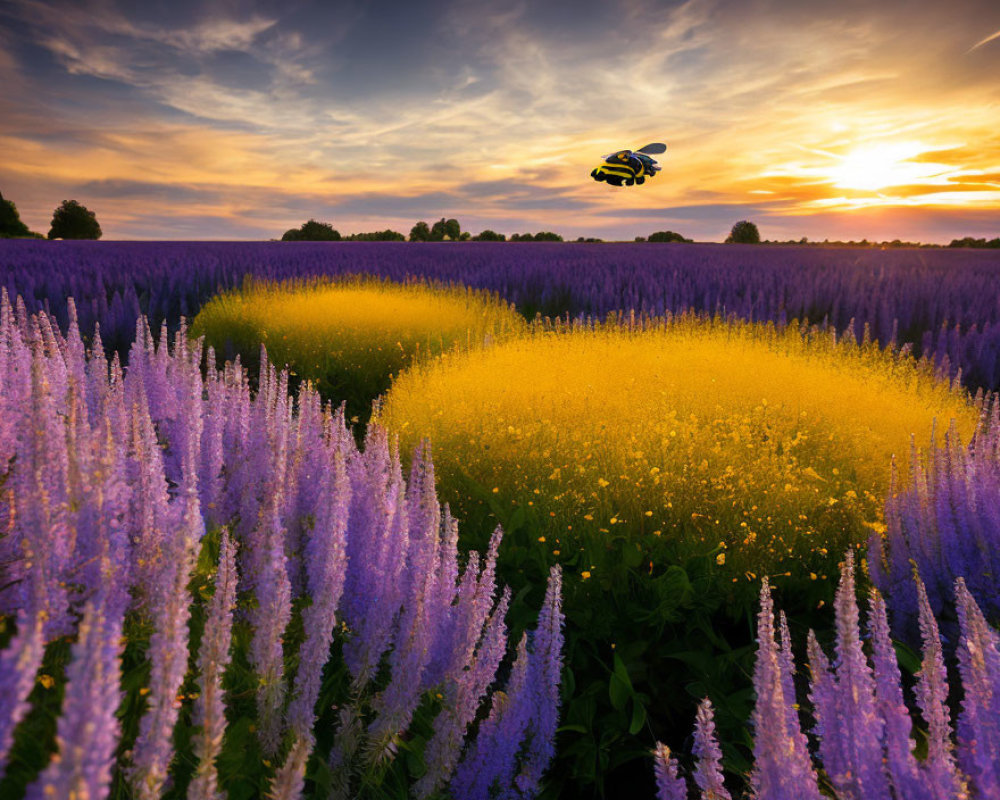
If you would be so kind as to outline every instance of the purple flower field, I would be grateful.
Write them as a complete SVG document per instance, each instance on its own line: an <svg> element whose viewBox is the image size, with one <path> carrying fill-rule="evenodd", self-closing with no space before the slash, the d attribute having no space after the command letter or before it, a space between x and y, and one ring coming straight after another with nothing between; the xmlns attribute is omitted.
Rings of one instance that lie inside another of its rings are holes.
<svg viewBox="0 0 1000 800"><path fill-rule="evenodd" d="M496 530L486 555L468 554L459 563L457 522L437 502L431 461L418 452L405 478L397 449L375 428L359 452L345 424L309 387L290 397L287 374L263 364L259 391L253 396L239 366L202 377L200 347L190 347L183 329L170 349L165 334L157 346L141 321L126 373L99 348L88 358L74 323L64 338L43 315L31 316L0 302L0 652L0 796L42 798L162 797L299 798L320 779L332 797L355 798L361 784L379 780L417 736L426 764L415 795L480 798L517 780L522 796L532 798L553 755L563 634L560 569L552 567L535 629L522 632L513 663L507 660L509 590L497 586L496 563L502 532ZM485 717L474 737L468 733L480 710Z"/></svg>
<svg viewBox="0 0 1000 800"><path fill-rule="evenodd" d="M863 337L865 325L879 342L912 343L915 355L927 355L961 369L964 383L971 388L1000 389L1000 255L999 251L959 249L882 250L786 246L535 243L403 243L387 242L301 243L68 242L0 241L0 283L11 297L23 296L29 311L45 309L66 328L68 296L76 299L81 330L87 338L99 321L104 345L126 355L139 314L146 315L155 330L165 320L173 330L182 315L190 319L214 293L240 285L246 275L272 279L368 272L396 280L422 278L495 291L527 315L606 315L611 312L660 314L688 310L782 323L795 319L828 324Z"/></svg>
<svg viewBox="0 0 1000 800"><path fill-rule="evenodd" d="M417 798L471 800L627 796L701 800L823 798L894 800L1000 800L1000 647L996 549L1000 543L1000 400L985 397L980 427L969 444L951 431L910 456L913 484L891 493L868 547L844 555L837 595L800 575L747 576L761 604L755 620L714 576L712 554L673 564L635 563L628 592L653 586L659 606L637 624L646 640L619 629L582 662L575 656L589 643L567 611L581 586L549 563L529 563L517 526L494 531L477 551L458 535L470 529L439 504L430 448L404 453L374 425L359 448L343 418L307 383L290 393L288 376L263 359L256 384L237 362L217 372L182 324L218 291L239 286L246 276L275 280L365 272L397 280L424 279L492 290L532 315L663 314L688 310L781 323L804 319L928 355L974 390L1000 387L1000 254L993 252L635 244L385 243L113 243L12 241L0 245L0 796L39 798ZM793 644L808 655L808 674L796 675ZM857 596L870 589L866 623ZM643 663L655 644L669 656Z"/></svg>

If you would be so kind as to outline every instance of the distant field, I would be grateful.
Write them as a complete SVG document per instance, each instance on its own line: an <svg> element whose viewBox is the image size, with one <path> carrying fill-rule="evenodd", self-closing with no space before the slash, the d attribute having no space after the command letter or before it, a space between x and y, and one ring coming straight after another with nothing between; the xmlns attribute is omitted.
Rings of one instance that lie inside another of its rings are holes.
<svg viewBox="0 0 1000 800"><path fill-rule="evenodd" d="M191 318L217 292L239 286L247 275L270 279L366 273L393 279L422 278L496 291L526 315L603 315L617 311L660 314L688 309L780 323L795 318L828 323L843 331L851 325L859 338L866 324L877 341L911 342L917 355L930 354L960 368L968 387L1000 389L1000 251L930 249L870 250L836 248L628 243L288 243L84 242L0 241L0 284L12 296L21 294L31 311L48 306L64 326L67 322L66 297L76 298L82 331L88 336L99 321L106 347L126 352L139 314L148 314L151 324L176 326L181 315Z"/></svg>

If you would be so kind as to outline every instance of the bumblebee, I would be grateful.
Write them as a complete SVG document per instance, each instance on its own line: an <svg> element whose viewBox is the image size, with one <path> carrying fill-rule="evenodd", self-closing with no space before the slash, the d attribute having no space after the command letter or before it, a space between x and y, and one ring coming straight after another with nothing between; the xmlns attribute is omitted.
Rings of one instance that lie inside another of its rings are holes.
<svg viewBox="0 0 1000 800"><path fill-rule="evenodd" d="M615 186L643 184L647 177L653 177L661 168L650 155L666 152L666 145L661 143L652 143L636 151L623 150L604 156L602 162L590 174L595 181L603 181Z"/></svg>

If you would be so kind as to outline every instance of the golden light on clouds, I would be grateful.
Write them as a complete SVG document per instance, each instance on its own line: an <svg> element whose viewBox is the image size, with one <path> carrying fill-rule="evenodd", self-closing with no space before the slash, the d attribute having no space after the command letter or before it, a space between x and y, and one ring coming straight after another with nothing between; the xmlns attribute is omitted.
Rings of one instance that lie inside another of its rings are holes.
<svg viewBox="0 0 1000 800"><path fill-rule="evenodd" d="M470 0L434 5L415 0L386 15L360 4L352 16L307 0L308 15L280 6L247 14L241 0L209 10L184 6L140 15L120 0L10 0L0 25L0 186L30 223L41 229L58 201L71 196L95 208L108 237L269 236L314 216L344 231L409 228L417 220L456 216L467 230L553 230L569 237L627 238L667 228L701 240L724 238L734 220L752 218L768 238L885 236L940 241L969 234L994 236L1000 198L1000 8L993 0L953 0L947 6L903 0L842 0L837 5L778 0L752 0L581 2L579 14L554 13L543 0L494 0L489 9ZM641 187L615 189L587 177L603 153L665 141L661 173Z"/></svg>
<svg viewBox="0 0 1000 800"><path fill-rule="evenodd" d="M888 142L874 145L866 145L855 148L839 158L839 162L832 166L828 174L836 188L877 190L892 186L900 186L932 179L939 176L948 169L945 165L930 163L919 163L908 160L929 150L918 142Z"/></svg>

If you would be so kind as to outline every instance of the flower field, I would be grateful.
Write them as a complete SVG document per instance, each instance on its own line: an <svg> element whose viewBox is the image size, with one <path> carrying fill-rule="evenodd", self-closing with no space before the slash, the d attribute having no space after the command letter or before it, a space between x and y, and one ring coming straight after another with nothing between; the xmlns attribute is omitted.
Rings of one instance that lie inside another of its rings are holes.
<svg viewBox="0 0 1000 800"><path fill-rule="evenodd" d="M0 798L328 798L470 800L557 798L1000 800L1000 398L1000 263L994 253L639 244L381 243L10 243L0 247Z"/></svg>
<svg viewBox="0 0 1000 800"><path fill-rule="evenodd" d="M912 345L916 355L927 355L960 371L969 388L1000 389L1000 311L996 290L1000 268L995 252L970 250L873 250L722 245L526 243L306 243L65 242L55 249L42 242L5 240L0 247L0 283L11 297L23 296L29 311L46 308L63 327L67 322L67 298L74 297L84 338L100 323L104 344L126 356L139 315L146 315L154 331L165 321L175 330L181 316L192 319L204 303L220 291L239 288L247 275L271 281L364 273L402 282L412 277L488 290L515 304L525 316L593 315L599 318L616 311L656 314L689 310L781 324L795 319L828 324L840 332L850 328L860 340L866 325L875 341Z"/></svg>
<svg viewBox="0 0 1000 800"><path fill-rule="evenodd" d="M0 716L0 797L165 797L300 797L307 782L310 792L345 798L363 796L367 783L412 785L418 797L433 797L451 785L458 797L478 797L514 779L531 795L550 759L556 720L562 632L558 567L552 571L536 627L521 637L514 663L498 675L507 653L509 593L494 582L499 531L485 554L457 559L458 523L438 505L431 464L417 457L406 481L395 448L375 429L360 453L344 425L307 386L292 401L286 377L265 363L254 398L239 367L202 377L200 348L189 348L183 331L171 350L140 327L126 376L97 349L88 359L74 326L65 339L41 316L15 315L5 298L0 310L0 373L3 383L0 441L3 589L2 712ZM481 706L488 712L473 739L464 737Z"/></svg>
<svg viewBox="0 0 1000 800"><path fill-rule="evenodd" d="M347 403L347 416L367 420L374 400L388 389L392 376L398 374L418 356L434 356L453 348L481 347L484 340L495 341L521 332L528 326L512 307L492 295L461 288L433 287L422 283L400 284L357 277L333 282L325 279L284 284L247 283L240 291L222 294L207 302L191 325L191 336L202 336L227 361L239 356L243 364L255 367L262 343L275 363L287 364L296 380L310 380L322 395Z"/></svg>

